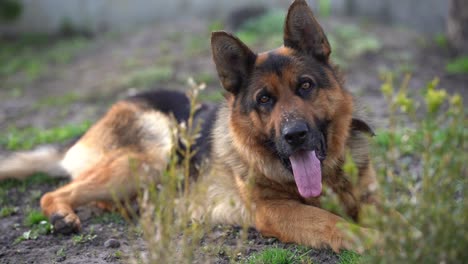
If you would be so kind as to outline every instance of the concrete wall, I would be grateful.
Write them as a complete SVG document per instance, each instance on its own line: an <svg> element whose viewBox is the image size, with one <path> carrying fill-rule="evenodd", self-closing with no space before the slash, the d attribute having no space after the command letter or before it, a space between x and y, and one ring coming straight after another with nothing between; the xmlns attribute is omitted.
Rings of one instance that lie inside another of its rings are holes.
<svg viewBox="0 0 468 264"><path fill-rule="evenodd" d="M19 0L23 5L23 13L17 21L9 24L0 25L0 33L37 32L55 33L67 24L75 28L93 32L104 30L124 30L136 26L160 20L168 19L175 20L182 16L207 16L213 18L224 18L232 9L250 4L263 5L270 7L286 8L289 4L290 0L156 0ZM330 0L332 4L333 13L369 17L379 21L417 28L422 32L435 33L445 31L445 19L448 14L448 0ZM308 0L312 6L316 6L316 0Z"/></svg>

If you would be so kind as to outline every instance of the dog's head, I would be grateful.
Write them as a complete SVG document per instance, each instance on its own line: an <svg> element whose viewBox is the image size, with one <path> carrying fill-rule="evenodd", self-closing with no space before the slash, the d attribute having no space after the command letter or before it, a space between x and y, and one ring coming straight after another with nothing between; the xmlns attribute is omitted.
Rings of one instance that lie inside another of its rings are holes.
<svg viewBox="0 0 468 264"><path fill-rule="evenodd" d="M319 195L321 190L321 171L324 166L333 166L343 154L345 144L351 125L353 108L352 99L348 92L342 88L342 83L338 73L330 62L331 48L326 36L307 4L304 0L296 0L289 8L284 28L284 45L272 51L256 54L237 38L227 32L214 32L211 39L213 56L222 86L228 91L228 101L231 108L231 129L248 149L257 155L273 156L288 171L293 173L295 181L302 196L307 197Z"/></svg>

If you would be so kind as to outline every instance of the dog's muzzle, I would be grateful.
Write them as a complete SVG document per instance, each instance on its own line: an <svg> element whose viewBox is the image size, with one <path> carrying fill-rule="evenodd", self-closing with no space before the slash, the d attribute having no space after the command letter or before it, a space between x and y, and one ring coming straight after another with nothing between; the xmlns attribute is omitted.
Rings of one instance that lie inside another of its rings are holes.
<svg viewBox="0 0 468 264"><path fill-rule="evenodd" d="M302 120L296 120L285 123L282 127L280 137L277 141L277 150L280 155L284 158L288 158L295 153L299 151L315 151L318 159L322 162L326 157L326 147L325 136L321 130L312 128L306 121Z"/></svg>

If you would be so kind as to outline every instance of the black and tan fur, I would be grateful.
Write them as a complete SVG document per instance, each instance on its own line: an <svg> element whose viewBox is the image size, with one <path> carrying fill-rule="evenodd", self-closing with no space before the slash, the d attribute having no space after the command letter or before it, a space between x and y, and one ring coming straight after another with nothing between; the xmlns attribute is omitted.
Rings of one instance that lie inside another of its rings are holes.
<svg viewBox="0 0 468 264"><path fill-rule="evenodd" d="M316 150L321 161L323 183L328 186L337 194L350 217L358 221L361 203L374 203L376 184L374 173L369 160L367 137L372 132L365 122L355 117L352 96L345 89L339 73L330 61L331 48L323 31L304 0L296 0L289 9L284 31L284 45L272 51L256 54L234 36L224 32L213 32L211 41L214 62L222 85L227 92L226 99L219 107L204 106L197 111L196 118L203 120L202 138L198 140L199 156L192 162L197 163L208 157L209 171L198 177L195 183L206 187L205 204L192 204L194 218L207 217L213 222L253 226L266 236L273 236L285 242L292 242L315 247L326 245L336 250L354 247L341 228L351 225L338 216L320 208L320 197L304 198L299 193L287 158L298 150ZM92 202L111 202L115 199L133 195L137 188L136 182L157 181L167 164L171 150L177 143L171 135L173 126L168 114L174 115L179 123L188 118L188 99L177 92L155 91L130 98L117 103L75 144L63 153L52 148L14 154L0 162L0 179L9 177L22 178L35 171L42 170L56 174L65 172L73 179L69 184L44 195L41 200L42 211L50 218L57 232L66 233L79 230L80 221L73 208ZM359 182L354 186L342 169L348 149L359 168Z"/></svg>

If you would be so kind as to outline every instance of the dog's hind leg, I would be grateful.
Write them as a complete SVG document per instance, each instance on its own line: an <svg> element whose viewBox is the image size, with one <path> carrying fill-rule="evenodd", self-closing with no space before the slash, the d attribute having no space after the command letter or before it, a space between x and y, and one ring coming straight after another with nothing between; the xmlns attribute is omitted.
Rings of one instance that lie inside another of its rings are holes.
<svg viewBox="0 0 468 264"><path fill-rule="evenodd" d="M132 153L126 152L125 154L121 153L114 153L104 158L94 166L78 175L72 182L52 192L46 193L41 199L41 207L45 215L49 217L54 227L55 232L66 234L80 230L81 226L80 220L74 211L75 207L98 201L110 201L123 200L136 194L138 189L141 184L151 180L157 181L160 173L166 167L167 163L166 159L154 160L149 160L142 154Z"/></svg>

